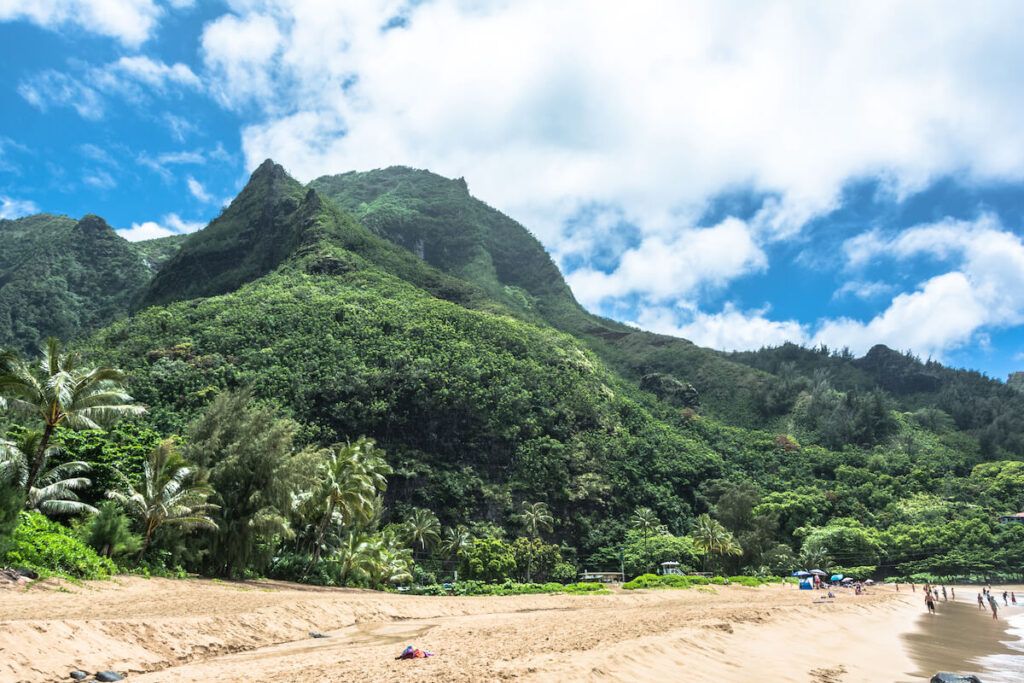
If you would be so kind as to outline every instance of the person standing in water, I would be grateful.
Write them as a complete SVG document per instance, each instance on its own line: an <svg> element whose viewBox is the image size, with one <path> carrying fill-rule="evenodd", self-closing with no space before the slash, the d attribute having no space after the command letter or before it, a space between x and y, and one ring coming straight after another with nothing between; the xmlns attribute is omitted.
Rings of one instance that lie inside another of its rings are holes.
<svg viewBox="0 0 1024 683"><path fill-rule="evenodd" d="M982 610L985 609L983 596L981 592L979 592L977 596L978 607Z"/></svg>
<svg viewBox="0 0 1024 683"><path fill-rule="evenodd" d="M996 621L998 618L997 614L998 610L997 602L993 595L989 593L988 599L992 613L992 618Z"/></svg>
<svg viewBox="0 0 1024 683"><path fill-rule="evenodd" d="M942 597L943 601L947 601L947 594L946 587L942 585Z"/></svg>
<svg viewBox="0 0 1024 683"><path fill-rule="evenodd" d="M1011 592L1011 602L1015 607L1017 603L1015 595L1015 592Z"/></svg>
<svg viewBox="0 0 1024 683"><path fill-rule="evenodd" d="M955 602L956 597L955 596L955 587L951 587L951 597Z"/></svg>
<svg viewBox="0 0 1024 683"><path fill-rule="evenodd" d="M1008 606L1008 592L1003 590L1003 594L1004 606Z"/></svg>
<svg viewBox="0 0 1024 683"><path fill-rule="evenodd" d="M927 609L930 614L935 614L936 612L934 598L932 591L925 591L925 601Z"/></svg>

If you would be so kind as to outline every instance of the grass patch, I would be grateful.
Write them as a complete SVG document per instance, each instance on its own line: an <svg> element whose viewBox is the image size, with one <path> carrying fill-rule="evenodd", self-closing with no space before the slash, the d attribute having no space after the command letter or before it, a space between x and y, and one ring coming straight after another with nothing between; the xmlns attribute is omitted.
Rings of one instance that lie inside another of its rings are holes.
<svg viewBox="0 0 1024 683"><path fill-rule="evenodd" d="M687 589L700 586L723 585L738 585L750 587L756 587L767 584L779 583L779 579L772 577L767 578L750 576L712 577L681 575L664 575L644 574L622 585L624 590L649 589Z"/></svg>

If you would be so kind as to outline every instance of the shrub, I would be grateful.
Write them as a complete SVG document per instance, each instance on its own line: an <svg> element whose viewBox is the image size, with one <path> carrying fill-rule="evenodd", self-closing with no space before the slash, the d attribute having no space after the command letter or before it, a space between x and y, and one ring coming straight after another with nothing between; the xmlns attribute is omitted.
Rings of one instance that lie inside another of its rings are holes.
<svg viewBox="0 0 1024 683"><path fill-rule="evenodd" d="M750 587L756 587L770 583L775 583L779 580L773 577L735 576L726 578L721 576L709 577L685 575L664 575L644 574L622 585L625 590L667 588L686 589L698 586L735 584Z"/></svg>
<svg viewBox="0 0 1024 683"><path fill-rule="evenodd" d="M11 546L7 553L5 562L10 565L34 570L43 574L55 574L78 579L98 579L107 578L117 570L112 560L101 557L90 547L78 538L67 528L34 511L21 513L20 521L14 532Z"/></svg>

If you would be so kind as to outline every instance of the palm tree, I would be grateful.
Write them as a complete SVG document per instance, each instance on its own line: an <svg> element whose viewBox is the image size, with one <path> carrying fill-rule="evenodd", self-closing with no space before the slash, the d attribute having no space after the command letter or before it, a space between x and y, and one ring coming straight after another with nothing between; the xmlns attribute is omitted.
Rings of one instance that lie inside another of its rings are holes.
<svg viewBox="0 0 1024 683"><path fill-rule="evenodd" d="M309 505L322 510L314 541L311 565L315 565L321 555L328 528L332 521L340 525L351 525L358 521L368 521L372 514L378 494L386 489L386 476L392 472L373 440L362 437L354 443L338 444L327 450L321 473L322 479L316 489L306 496Z"/></svg>
<svg viewBox="0 0 1024 683"><path fill-rule="evenodd" d="M463 549L469 547L472 541L472 534L467 526L459 524L453 527L449 527L445 528L441 545L441 550L450 558L457 559Z"/></svg>
<svg viewBox="0 0 1024 683"><path fill-rule="evenodd" d="M704 552L706 557L714 555L723 556L740 556L743 552L742 548L735 540L733 536L722 524L705 513L697 517L692 535L695 545Z"/></svg>
<svg viewBox="0 0 1024 683"><path fill-rule="evenodd" d="M534 538L539 538L541 530L551 531L553 527L553 518L546 503L540 502L536 502L531 504L525 504L522 513L518 516L520 521L525 528L529 537Z"/></svg>
<svg viewBox="0 0 1024 683"><path fill-rule="evenodd" d="M165 525L193 529L199 528L215 530L219 527L208 514L218 507L207 500L215 492L207 482L197 480L195 471L178 452L172 439L166 439L150 452L144 467L141 490L137 490L125 480L124 491L108 491L108 496L118 502L132 515L140 521L144 529L143 542L139 552L139 559L143 557L157 529Z"/></svg>
<svg viewBox="0 0 1024 683"><path fill-rule="evenodd" d="M659 529L661 523L656 514L653 510L647 507L638 507L630 518L629 523L632 528L639 531L643 534L644 544L645 561L648 567L650 563L649 544L649 537L651 533Z"/></svg>
<svg viewBox="0 0 1024 683"><path fill-rule="evenodd" d="M95 508L79 500L75 492L90 485L90 480L82 475L91 469L86 462L72 461L49 467L49 461L59 455L59 448L51 446L43 450L37 477L31 486L28 481L31 455L38 452L38 443L42 436L39 432L26 432L15 442L0 440L0 480L12 483L24 492L25 508L38 510L48 515L95 513Z"/></svg>
<svg viewBox="0 0 1024 683"><path fill-rule="evenodd" d="M541 530L551 531L553 527L553 518L546 504L542 502L537 502L530 504L524 504L522 513L518 516L520 521L524 526L531 541L527 558L526 582L530 583L532 570L532 561L534 554L534 548L532 539L539 539Z"/></svg>
<svg viewBox="0 0 1024 683"><path fill-rule="evenodd" d="M818 545L805 545L800 552L799 559L801 565L809 569L815 568L827 571L832 562L827 550L824 546Z"/></svg>
<svg viewBox="0 0 1024 683"><path fill-rule="evenodd" d="M76 354L66 353L57 339L49 338L42 350L42 359L35 366L10 353L0 354L0 408L6 407L26 418L40 420L44 428L28 464L26 478L26 490L36 485L45 463L45 453L54 430L62 424L74 429L99 429L122 416L146 412L143 407L134 403L134 399L124 391L125 376L120 370L104 367L90 368L80 367L80 359Z"/></svg>
<svg viewBox="0 0 1024 683"><path fill-rule="evenodd" d="M366 577L371 577L376 566L376 554L372 538L360 531L352 529L343 540L335 555L339 570L339 582L345 586L351 581Z"/></svg>
<svg viewBox="0 0 1024 683"><path fill-rule="evenodd" d="M414 508L411 514L405 523L406 532L410 544L419 545L422 551L426 551L428 547L432 547L439 543L441 527L437 517L431 510L420 508Z"/></svg>

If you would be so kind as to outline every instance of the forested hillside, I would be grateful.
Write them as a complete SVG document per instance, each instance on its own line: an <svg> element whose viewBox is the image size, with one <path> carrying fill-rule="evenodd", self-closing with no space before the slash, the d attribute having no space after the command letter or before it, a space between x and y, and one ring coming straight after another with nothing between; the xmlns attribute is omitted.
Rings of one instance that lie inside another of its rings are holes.
<svg viewBox="0 0 1024 683"><path fill-rule="evenodd" d="M37 223L75 235L69 246L105 244L123 280L112 280L106 260L93 259L88 278L68 277L65 292L102 291L87 307L89 324L45 331L65 336L90 362L122 369L131 399L147 408L109 434L56 428L62 461L83 462L94 479L81 495L89 503L146 475L145 454L165 437L178 437L185 460L168 460L199 474L197 501L220 501L207 512L217 532L160 532L141 551L159 562L229 576L246 571L340 583L387 584L388 578L345 565L361 542L392 559L404 557L400 537L436 572L458 566L481 580L536 576L543 555L548 576L556 565L627 566L636 574L667 558L717 571L782 572L797 562L886 574L1019 572L1024 553L1024 525L999 525L996 517L1024 506L1022 394L998 382L877 347L864 357L789 346L728 355L596 317L580 308L550 257L525 228L470 196L465 182L405 168L323 177L304 187L270 160L257 168L245 189L205 230L158 245L128 246L94 216L76 221L43 216L0 224L0 236L22 246L4 256L0 270L40 306L58 297L24 274L46 263L50 274L81 271L84 261L62 262L26 236ZM377 464L360 474L362 493L344 489L357 455ZM11 339L21 328L0 319Z"/></svg>
<svg viewBox="0 0 1024 683"><path fill-rule="evenodd" d="M0 345L34 353L48 336L68 339L81 338L101 326L126 315L136 297L140 295L175 243L167 239L131 244L121 237L99 216L86 216L77 221L65 216L40 214L16 220L0 220Z"/></svg>

